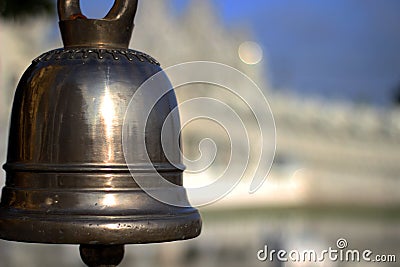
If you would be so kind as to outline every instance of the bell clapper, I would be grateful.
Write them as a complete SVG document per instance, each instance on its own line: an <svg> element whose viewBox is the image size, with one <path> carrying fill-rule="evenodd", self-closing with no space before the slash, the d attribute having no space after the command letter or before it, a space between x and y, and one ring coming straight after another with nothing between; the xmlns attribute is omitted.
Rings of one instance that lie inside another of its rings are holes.
<svg viewBox="0 0 400 267"><path fill-rule="evenodd" d="M115 267L119 265L123 259L124 255L124 245L80 245L80 254L83 261L88 267Z"/></svg>

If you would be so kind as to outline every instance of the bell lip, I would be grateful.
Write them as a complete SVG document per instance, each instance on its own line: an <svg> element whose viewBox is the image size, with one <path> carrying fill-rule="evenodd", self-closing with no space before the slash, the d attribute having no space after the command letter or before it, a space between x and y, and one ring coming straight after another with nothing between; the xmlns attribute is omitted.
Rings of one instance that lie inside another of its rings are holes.
<svg viewBox="0 0 400 267"><path fill-rule="evenodd" d="M198 210L193 208L192 212L178 215L164 216L157 216L153 215L146 218L131 216L121 216L108 218L104 216L71 216L67 215L61 216L51 216L40 214L28 217L5 210L0 210L0 239L19 242L30 243L59 244L113 245L134 244L159 243L192 239L200 235L202 226L202 221Z"/></svg>

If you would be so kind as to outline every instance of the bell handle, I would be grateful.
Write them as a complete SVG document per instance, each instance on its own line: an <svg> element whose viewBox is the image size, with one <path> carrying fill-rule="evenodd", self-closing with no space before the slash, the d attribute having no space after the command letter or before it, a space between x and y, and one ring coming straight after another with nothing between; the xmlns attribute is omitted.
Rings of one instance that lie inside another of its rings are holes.
<svg viewBox="0 0 400 267"><path fill-rule="evenodd" d="M70 20L76 18L78 17L76 16L83 16L81 10L80 5L80 1L78 0L58 0L58 13L60 21Z"/></svg>
<svg viewBox="0 0 400 267"><path fill-rule="evenodd" d="M115 0L113 6L106 16L102 20L119 20L122 22L133 22L137 10L138 4L138 0ZM86 18L82 13L80 6L80 0L58 0L58 13L60 21L73 20L79 18Z"/></svg>
<svg viewBox="0 0 400 267"><path fill-rule="evenodd" d="M129 45L130 40L134 26L134 20L137 10L138 4L138 0L115 0L113 5L109 12L103 19L87 19L82 13L79 0L58 0L58 13L60 21L59 23L62 37L65 48L87 47L110 48L116 48L127 49Z"/></svg>

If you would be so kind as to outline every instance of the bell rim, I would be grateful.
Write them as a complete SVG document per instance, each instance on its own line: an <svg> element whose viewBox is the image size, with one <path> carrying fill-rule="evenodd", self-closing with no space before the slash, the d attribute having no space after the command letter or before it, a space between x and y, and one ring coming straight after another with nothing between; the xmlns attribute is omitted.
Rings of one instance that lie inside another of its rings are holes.
<svg viewBox="0 0 400 267"><path fill-rule="evenodd" d="M181 214L164 215L160 216L155 215L147 216L85 216L79 215L67 216L36 214L29 214L29 217L20 213L16 213L11 210L0 210L0 239L11 241L30 243L60 244L110 245L160 243L182 240L186 240L194 238L200 235L202 226L202 222L201 217L197 209L192 208L192 211Z"/></svg>

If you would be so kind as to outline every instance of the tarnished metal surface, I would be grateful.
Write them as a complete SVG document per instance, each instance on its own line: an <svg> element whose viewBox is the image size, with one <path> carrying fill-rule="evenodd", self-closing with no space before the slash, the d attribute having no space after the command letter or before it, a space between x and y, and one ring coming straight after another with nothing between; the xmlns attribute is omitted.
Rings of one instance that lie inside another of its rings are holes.
<svg viewBox="0 0 400 267"><path fill-rule="evenodd" d="M201 220L197 209L175 207L156 201L140 189L133 179L125 162L122 145L122 124L130 99L143 82L161 69L157 61L147 55L127 48L130 40L137 1L117 0L106 18L101 20L86 19L81 13L78 1L58 0L60 24L65 48L49 52L34 60L23 76L16 90L12 114L7 163L3 166L7 173L6 185L3 189L0 211L0 239L29 242L107 245L159 242L193 238L200 234ZM147 166L143 158L148 154L158 172L172 183L182 186L182 171L169 162L162 150L161 141L161 131L165 118L177 105L175 95L169 92L157 105L157 111L151 114L147 124L146 141L148 151L136 151L135 156L137 160L132 168L134 175L147 177L152 166ZM182 187L169 193L186 200L186 190ZM130 130L129 138L135 143L135 127ZM166 190L155 185L154 190ZM165 90L169 90L170 84L165 84Z"/></svg>

